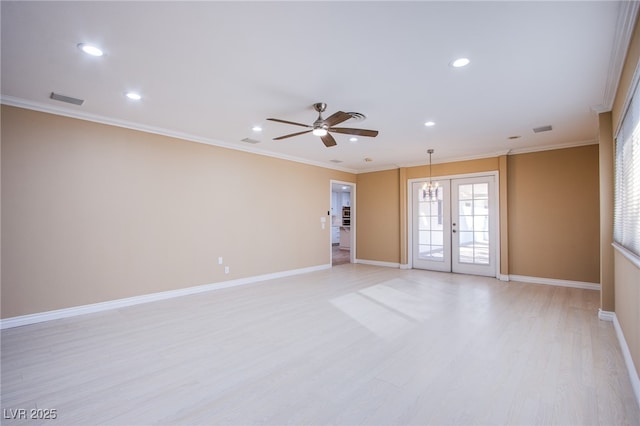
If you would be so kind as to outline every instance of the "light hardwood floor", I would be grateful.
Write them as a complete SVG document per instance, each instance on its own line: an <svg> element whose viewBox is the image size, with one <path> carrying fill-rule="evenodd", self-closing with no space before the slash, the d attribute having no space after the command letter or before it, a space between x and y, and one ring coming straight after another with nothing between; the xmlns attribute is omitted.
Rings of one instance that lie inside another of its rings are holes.
<svg viewBox="0 0 640 426"><path fill-rule="evenodd" d="M350 251L341 249L337 244L332 247L332 266L336 266L348 263L350 263Z"/></svg>
<svg viewBox="0 0 640 426"><path fill-rule="evenodd" d="M56 421L3 420L3 424L126 425L169 424L280 425L284 424L467 425L640 425L640 417L612 324L598 320L599 293L594 291L500 281L489 278L349 264L323 271L2 331L2 404L4 417L14 409L56 409Z"/></svg>

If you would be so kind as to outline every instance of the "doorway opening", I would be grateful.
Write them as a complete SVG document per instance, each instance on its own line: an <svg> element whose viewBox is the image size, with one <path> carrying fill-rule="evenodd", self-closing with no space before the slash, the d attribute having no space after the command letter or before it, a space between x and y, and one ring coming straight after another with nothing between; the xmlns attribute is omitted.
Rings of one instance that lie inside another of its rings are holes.
<svg viewBox="0 0 640 426"><path fill-rule="evenodd" d="M331 262L332 266L349 263L354 263L355 249L355 183L337 181L331 180L330 239L330 246Z"/></svg>

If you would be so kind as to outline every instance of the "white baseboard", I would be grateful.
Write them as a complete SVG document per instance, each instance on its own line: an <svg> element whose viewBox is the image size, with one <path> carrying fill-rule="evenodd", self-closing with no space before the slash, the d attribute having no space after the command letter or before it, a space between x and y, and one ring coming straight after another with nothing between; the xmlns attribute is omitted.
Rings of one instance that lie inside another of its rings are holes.
<svg viewBox="0 0 640 426"><path fill-rule="evenodd" d="M221 289L249 284L279 278L323 270L331 268L330 264L292 270L261 275L215 283L208 284L180 289L149 294L68 308L7 318L0 320L0 329L5 329L59 319L120 308L130 306L162 300Z"/></svg>
<svg viewBox="0 0 640 426"><path fill-rule="evenodd" d="M517 275L509 275L509 280L527 283L541 284L564 287L578 288L582 289L595 290L599 291L601 288L600 284L594 283L567 280L553 279L537 277L533 277Z"/></svg>
<svg viewBox="0 0 640 426"><path fill-rule="evenodd" d="M400 268L400 264L399 263L389 262L377 261L361 259L357 259L356 258L355 263L363 264L375 266L387 267L396 268L396 269Z"/></svg>
<svg viewBox="0 0 640 426"><path fill-rule="evenodd" d="M633 388L638 406L640 407L640 379L636 369L628 346L621 327L616 315L614 312L610 312L613 320L614 327L622 352L628 372L632 387Z"/></svg>
<svg viewBox="0 0 640 426"><path fill-rule="evenodd" d="M599 309L598 316L600 320L613 322L614 321L615 313L613 312L608 311L604 311L601 309Z"/></svg>
<svg viewBox="0 0 640 426"><path fill-rule="evenodd" d="M498 274L496 278L500 280L500 281L504 281L506 282L510 281L510 276L506 274Z"/></svg>

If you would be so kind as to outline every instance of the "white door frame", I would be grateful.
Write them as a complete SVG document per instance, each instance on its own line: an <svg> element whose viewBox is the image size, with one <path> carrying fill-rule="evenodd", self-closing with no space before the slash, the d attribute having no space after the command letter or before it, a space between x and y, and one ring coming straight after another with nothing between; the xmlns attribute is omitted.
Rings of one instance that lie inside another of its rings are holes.
<svg viewBox="0 0 640 426"><path fill-rule="evenodd" d="M494 276L499 279L500 275L500 202L499 197L500 191L499 182L499 171L491 171L452 175L438 176L432 179L434 181L441 180L449 180L465 178L494 176L494 188L495 198L493 202L495 214L493 220L496 234L495 235L496 241L494 251L494 255L496 260L495 265L496 270ZM413 269L413 236L414 232L413 217L413 211L414 207L412 187L414 182L423 182L429 179L429 177L408 179L407 184L407 242L407 269Z"/></svg>
<svg viewBox="0 0 640 426"><path fill-rule="evenodd" d="M329 183L329 193L330 207L331 205L331 200L333 189L333 184L338 184L351 187L350 196L350 215L351 213L350 222L350 249L349 253L350 257L350 263L356 263L355 255L356 251L356 183L331 179ZM331 223L329 223L329 243L328 241L330 260L329 264L332 265L333 261L333 250L331 234Z"/></svg>

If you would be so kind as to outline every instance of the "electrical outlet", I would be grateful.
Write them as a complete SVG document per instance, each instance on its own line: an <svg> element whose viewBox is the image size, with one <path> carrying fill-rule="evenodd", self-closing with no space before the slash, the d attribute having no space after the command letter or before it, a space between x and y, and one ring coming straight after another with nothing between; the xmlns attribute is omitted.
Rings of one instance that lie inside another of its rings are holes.
<svg viewBox="0 0 640 426"><path fill-rule="evenodd" d="M225 274L227 274L231 271L230 270L229 266L225 266L224 270Z"/></svg>

